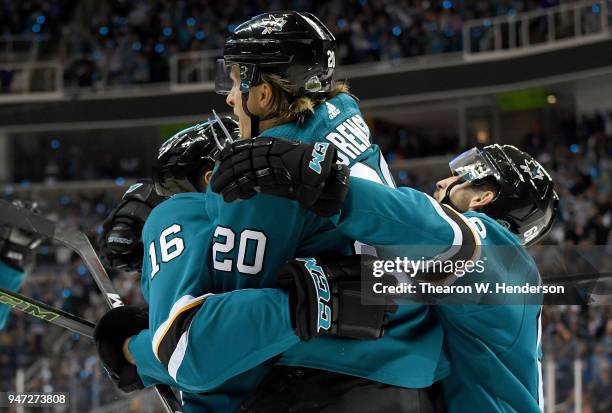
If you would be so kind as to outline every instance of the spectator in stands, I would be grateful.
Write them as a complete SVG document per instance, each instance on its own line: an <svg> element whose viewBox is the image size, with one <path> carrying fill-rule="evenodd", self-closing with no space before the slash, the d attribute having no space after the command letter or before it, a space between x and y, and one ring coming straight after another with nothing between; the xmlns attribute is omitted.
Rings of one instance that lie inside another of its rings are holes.
<svg viewBox="0 0 612 413"><path fill-rule="evenodd" d="M222 49L224 36L235 27L236 23L260 12L287 9L309 10L319 16L336 33L338 44L338 60L342 64L382 61L398 62L400 58L436 53L459 51L462 47L462 27L465 20L517 13L559 4L556 0L536 1L524 0L467 1L437 0L426 1L406 0L391 2L379 0L334 0L326 2L314 0L293 1L281 0L270 2L262 0L246 3L233 0L220 2L192 0L173 2L162 0L82 0L46 0L19 2L0 0L0 34L30 34L35 36L46 34L52 36L52 43L61 49L67 71L65 76L67 85L83 87L133 83L162 82L169 80L169 57L178 52ZM546 30L546 25L536 25L535 30Z"/></svg>

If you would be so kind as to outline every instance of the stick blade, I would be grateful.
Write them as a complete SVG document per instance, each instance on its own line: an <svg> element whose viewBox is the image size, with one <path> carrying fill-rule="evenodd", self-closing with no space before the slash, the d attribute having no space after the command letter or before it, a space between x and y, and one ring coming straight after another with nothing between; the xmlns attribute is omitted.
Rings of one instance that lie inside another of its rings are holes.
<svg viewBox="0 0 612 413"><path fill-rule="evenodd" d="M0 200L0 222L16 227L23 230L36 233L48 238L54 238L56 226L54 222L38 215L32 214L31 212L16 206L9 202L4 200Z"/></svg>

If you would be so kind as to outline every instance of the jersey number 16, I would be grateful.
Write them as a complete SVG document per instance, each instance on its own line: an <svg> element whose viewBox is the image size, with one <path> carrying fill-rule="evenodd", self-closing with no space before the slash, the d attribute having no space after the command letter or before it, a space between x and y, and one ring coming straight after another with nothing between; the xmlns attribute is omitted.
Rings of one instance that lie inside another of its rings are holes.
<svg viewBox="0 0 612 413"><path fill-rule="evenodd" d="M182 230L181 226L177 224L173 224L161 232L159 240L161 256L161 262L166 263L181 255L184 250L184 243L182 238L176 236L169 239L170 236L180 233ZM152 241L149 245L149 256L151 263L151 279L160 271L160 266L157 257L155 242Z"/></svg>

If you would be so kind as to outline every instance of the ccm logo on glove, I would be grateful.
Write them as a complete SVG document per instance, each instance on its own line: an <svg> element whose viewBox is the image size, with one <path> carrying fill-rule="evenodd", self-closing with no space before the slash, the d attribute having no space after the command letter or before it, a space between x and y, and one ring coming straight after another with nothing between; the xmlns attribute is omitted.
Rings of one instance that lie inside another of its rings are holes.
<svg viewBox="0 0 612 413"><path fill-rule="evenodd" d="M318 142L320 143L315 143L314 148L312 152L312 159L309 164L309 167L318 174L322 173L321 172L321 163L325 159L325 155L329 146L329 143L322 143Z"/></svg>
<svg viewBox="0 0 612 413"><path fill-rule="evenodd" d="M309 258L303 259L297 258L298 261L304 262L305 267L312 278L313 282L316 287L316 291L319 310L319 315L317 323L317 332L321 334L321 329L328 331L330 330L332 320L331 317L331 309L329 305L331 295L329 285L326 274L321 266L319 266L314 258Z"/></svg>

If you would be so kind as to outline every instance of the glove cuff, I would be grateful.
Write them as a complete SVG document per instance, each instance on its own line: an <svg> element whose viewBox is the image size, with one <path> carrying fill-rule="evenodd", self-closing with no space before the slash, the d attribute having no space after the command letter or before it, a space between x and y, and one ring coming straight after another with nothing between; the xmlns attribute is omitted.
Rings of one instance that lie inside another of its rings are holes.
<svg viewBox="0 0 612 413"><path fill-rule="evenodd" d="M136 366L130 364L123 367L122 368L118 378L117 385L118 388L125 393L129 393L135 391L140 390L145 388L144 384L142 380L138 374Z"/></svg>
<svg viewBox="0 0 612 413"><path fill-rule="evenodd" d="M127 392L139 389L144 387L135 367L126 360L123 351L123 345L126 339L135 335L148 328L148 313L145 309L135 306L122 306L113 309L108 312L99 320L94 331L94 337L101 361L109 376L121 390Z"/></svg>
<svg viewBox="0 0 612 413"><path fill-rule="evenodd" d="M0 260L7 265L21 272L24 272L25 268L30 262L33 256L33 252L30 248L23 246L18 245L13 243L9 241L5 241L4 245L0 246Z"/></svg>
<svg viewBox="0 0 612 413"><path fill-rule="evenodd" d="M290 260L279 272L278 279L279 287L287 291L289 296L289 309L292 326L297 336L303 341L307 341L317 335L316 330L316 320L312 319L311 315L315 310L311 309L311 301L310 296L313 294L307 290L311 288L312 282L304 279L304 264L296 260Z"/></svg>

